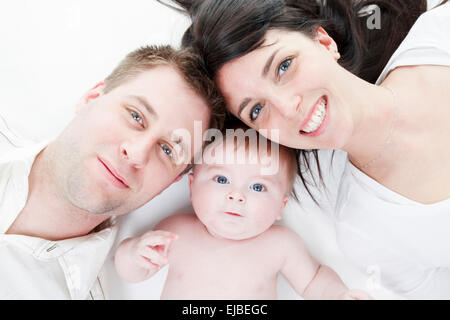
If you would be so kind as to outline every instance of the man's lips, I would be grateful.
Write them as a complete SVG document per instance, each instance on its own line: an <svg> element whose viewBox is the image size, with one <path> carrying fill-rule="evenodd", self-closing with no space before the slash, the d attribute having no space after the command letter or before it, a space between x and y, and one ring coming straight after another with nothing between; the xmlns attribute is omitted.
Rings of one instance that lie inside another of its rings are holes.
<svg viewBox="0 0 450 320"><path fill-rule="evenodd" d="M129 188L129 186L125 179L121 176L118 173L112 165L106 160L98 156L99 157L97 157L100 162L106 169L110 175L106 177L108 178L112 178L113 179L109 179L114 185L120 188Z"/></svg>

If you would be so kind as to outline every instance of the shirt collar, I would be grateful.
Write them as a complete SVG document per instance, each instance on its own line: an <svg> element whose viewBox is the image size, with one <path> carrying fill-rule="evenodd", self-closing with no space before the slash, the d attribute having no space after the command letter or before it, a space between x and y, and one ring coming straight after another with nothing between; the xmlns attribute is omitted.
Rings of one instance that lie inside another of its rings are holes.
<svg viewBox="0 0 450 320"><path fill-rule="evenodd" d="M0 156L0 234L5 233L9 228L25 205L28 195L28 177L37 154L43 150L50 143L46 141L40 143L23 147L14 147Z"/></svg>

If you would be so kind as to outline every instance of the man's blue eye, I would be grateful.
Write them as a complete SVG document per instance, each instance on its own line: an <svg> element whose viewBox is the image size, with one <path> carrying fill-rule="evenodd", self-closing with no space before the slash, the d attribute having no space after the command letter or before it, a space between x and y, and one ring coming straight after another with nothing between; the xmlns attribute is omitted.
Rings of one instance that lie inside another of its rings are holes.
<svg viewBox="0 0 450 320"><path fill-rule="evenodd" d="M226 184L228 183L228 179L226 177L222 176L219 176L215 178L215 181L219 183L220 184Z"/></svg>
<svg viewBox="0 0 450 320"><path fill-rule="evenodd" d="M250 115L250 119L251 121L255 121L261 112L263 108L260 104L258 104L253 108L252 109Z"/></svg>
<svg viewBox="0 0 450 320"><path fill-rule="evenodd" d="M134 111L131 111L131 115L133 119L142 125L143 125L143 120L139 115L139 114Z"/></svg>
<svg viewBox="0 0 450 320"><path fill-rule="evenodd" d="M162 149L164 153L171 157L173 156L172 150L166 145L165 144L161 144Z"/></svg>
<svg viewBox="0 0 450 320"><path fill-rule="evenodd" d="M287 59L283 61L280 65L278 71L278 75L280 76L285 72L287 71L291 64L292 60L291 59Z"/></svg>
<svg viewBox="0 0 450 320"><path fill-rule="evenodd" d="M261 192L265 190L265 187L263 185L259 184L253 184L251 187L254 191L259 192Z"/></svg>

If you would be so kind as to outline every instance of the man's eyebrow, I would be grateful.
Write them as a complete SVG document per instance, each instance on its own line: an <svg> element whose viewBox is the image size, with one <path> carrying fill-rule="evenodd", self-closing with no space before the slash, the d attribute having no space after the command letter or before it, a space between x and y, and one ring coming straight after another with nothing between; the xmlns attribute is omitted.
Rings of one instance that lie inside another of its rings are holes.
<svg viewBox="0 0 450 320"><path fill-rule="evenodd" d="M154 117L156 119L158 119L158 115L155 111L154 109L145 97L133 95L127 97L137 101L143 106L144 106L148 113Z"/></svg>
<svg viewBox="0 0 450 320"><path fill-rule="evenodd" d="M266 77L271 67L273 61L276 55L280 50L282 48L278 48L278 49L274 51L270 57L268 59L263 69L262 73L262 77Z"/></svg>

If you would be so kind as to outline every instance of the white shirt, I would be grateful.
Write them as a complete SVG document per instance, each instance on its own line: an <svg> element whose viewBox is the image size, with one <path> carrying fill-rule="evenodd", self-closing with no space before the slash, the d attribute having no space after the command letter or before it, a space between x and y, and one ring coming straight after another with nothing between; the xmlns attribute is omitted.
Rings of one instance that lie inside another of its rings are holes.
<svg viewBox="0 0 450 320"><path fill-rule="evenodd" d="M0 299L104 299L104 294L97 277L114 241L117 232L116 227L111 227L80 237L58 241L51 241L35 237L10 234L5 234L25 205L28 194L28 176L36 156L48 143L37 144L21 139L10 130L1 117L0 119L0 266Z"/></svg>
<svg viewBox="0 0 450 320"><path fill-rule="evenodd" d="M450 299L450 199L433 204L427 205L410 200L385 187L362 172L350 163L345 153L337 151L336 157L337 163L333 164L333 177L339 185L333 215L336 226L337 241L343 253L364 272L377 271L383 285L406 298L428 299ZM422 14L406 38L390 60L377 82L382 82L390 70L400 66L413 65L439 65L450 66L450 3Z"/></svg>

